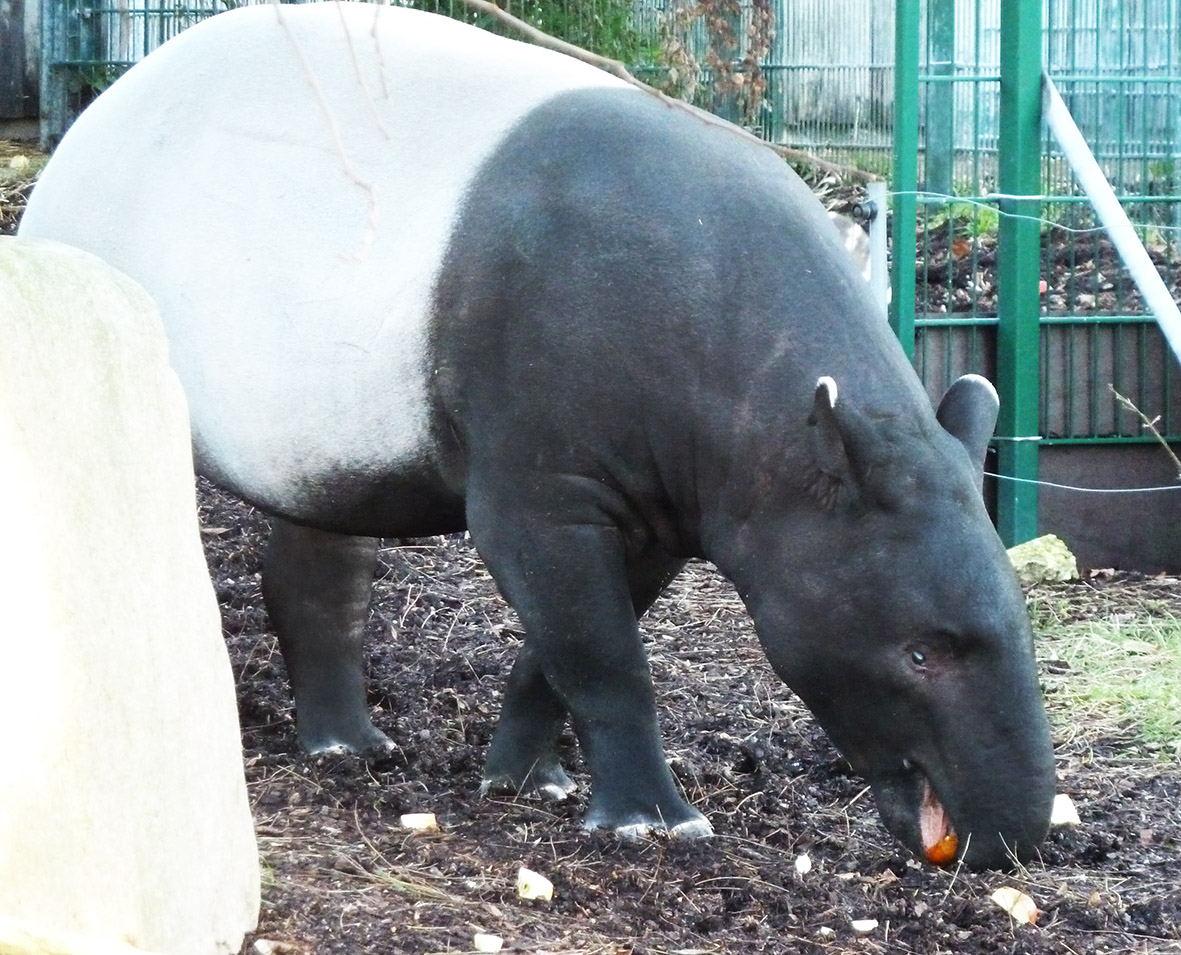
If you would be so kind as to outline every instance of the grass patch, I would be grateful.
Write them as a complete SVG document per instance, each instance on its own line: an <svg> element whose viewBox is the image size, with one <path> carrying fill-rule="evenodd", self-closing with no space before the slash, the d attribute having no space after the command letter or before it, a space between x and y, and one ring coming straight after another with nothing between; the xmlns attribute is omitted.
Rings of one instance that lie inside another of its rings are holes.
<svg viewBox="0 0 1181 955"><path fill-rule="evenodd" d="M1051 590L1034 592L1029 599L1049 707L1059 728L1093 739L1134 736L1148 748L1171 758L1181 755L1181 620L1172 601L1148 600L1131 605L1101 593L1092 598L1071 596Z"/></svg>
<svg viewBox="0 0 1181 955"><path fill-rule="evenodd" d="M999 211L993 207L977 202L958 202L952 201L930 213L927 219L927 228L932 231L944 226L949 222L953 223L957 233L972 238L979 238L986 235L996 236L999 229Z"/></svg>

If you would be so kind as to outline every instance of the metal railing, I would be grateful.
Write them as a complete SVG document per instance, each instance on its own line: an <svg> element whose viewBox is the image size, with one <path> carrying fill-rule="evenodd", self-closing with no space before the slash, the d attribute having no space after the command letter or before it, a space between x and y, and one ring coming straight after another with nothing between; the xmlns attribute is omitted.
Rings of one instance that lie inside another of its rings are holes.
<svg viewBox="0 0 1181 955"><path fill-rule="evenodd" d="M975 371L997 381L1003 404L996 445L1000 472L1029 481L1038 477L1038 447L1151 441L1138 419L1122 406L1113 389L1159 420L1157 427L1169 439L1181 439L1181 384L1178 367L1130 274L1050 133L1041 131L1041 70L1052 77L1174 298L1181 296L1181 146L1181 4L1176 0L1007 0L1001 10L995 0L900 0L897 117L894 177L895 201L895 324L905 345L914 342L915 362L933 397L963 372ZM1013 482L997 489L998 524L1005 539L1015 543L1037 532L1037 485ZM917 256L907 261L907 238L914 234Z"/></svg>

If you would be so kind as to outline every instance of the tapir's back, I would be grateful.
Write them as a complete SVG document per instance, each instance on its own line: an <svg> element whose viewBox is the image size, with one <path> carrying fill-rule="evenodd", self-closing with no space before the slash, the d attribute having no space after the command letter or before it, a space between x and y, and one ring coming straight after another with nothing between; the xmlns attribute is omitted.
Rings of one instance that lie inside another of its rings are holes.
<svg viewBox="0 0 1181 955"><path fill-rule="evenodd" d="M336 472L388 472L391 463L411 462L420 472L430 468L425 355L431 289L463 196L474 173L523 115L558 94L575 89L626 85L585 64L442 18L396 7L350 3L251 7L216 16L162 47L101 96L67 134L37 187L22 225L22 234L49 236L95 252L140 281L157 299L168 326L173 359L191 403L197 451L203 467L255 502L281 510L305 487Z"/></svg>

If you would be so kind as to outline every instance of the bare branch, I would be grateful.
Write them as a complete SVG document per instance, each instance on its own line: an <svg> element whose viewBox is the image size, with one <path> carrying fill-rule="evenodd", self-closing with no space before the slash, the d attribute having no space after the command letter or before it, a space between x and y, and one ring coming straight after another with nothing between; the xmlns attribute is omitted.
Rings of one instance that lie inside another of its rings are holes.
<svg viewBox="0 0 1181 955"><path fill-rule="evenodd" d="M346 21L343 7L338 4L337 9L341 24L342 32L345 37L354 71L357 84L362 93L374 124L379 130L387 141L392 138L381 117L373 97L366 86L356 49ZM376 16L382 11L380 6L375 11L375 18L371 34L374 44L376 58L379 64L383 66L380 48L380 43L376 32L377 24ZM384 84L384 68L380 74Z"/></svg>
<svg viewBox="0 0 1181 955"><path fill-rule="evenodd" d="M1118 392L1111 383L1108 388L1122 407L1138 416L1142 423L1142 427L1148 429L1154 437L1162 446L1172 461L1177 473L1177 479L1181 481L1181 462L1171 448L1156 426L1160 419L1160 416L1150 420L1131 400Z"/></svg>
<svg viewBox="0 0 1181 955"><path fill-rule="evenodd" d="M736 125L666 94L636 78L620 61L602 56L547 34L507 12L489 0L461 0L467 6L486 14L510 27L537 45L565 54L597 67L646 92L672 107L682 109L708 124L724 128L751 142L770 149L787 160L814 167L847 180L863 183L876 180L879 176L851 167L829 162L803 151L765 141Z"/></svg>
<svg viewBox="0 0 1181 955"><path fill-rule="evenodd" d="M314 93L328 127L344 174L366 193L368 201L367 228L353 257L359 260L367 257L378 232L379 208L376 186L358 173L352 163L345 148L339 125L316 77L304 50L292 32L280 3L272 2L279 23L287 34L306 78Z"/></svg>

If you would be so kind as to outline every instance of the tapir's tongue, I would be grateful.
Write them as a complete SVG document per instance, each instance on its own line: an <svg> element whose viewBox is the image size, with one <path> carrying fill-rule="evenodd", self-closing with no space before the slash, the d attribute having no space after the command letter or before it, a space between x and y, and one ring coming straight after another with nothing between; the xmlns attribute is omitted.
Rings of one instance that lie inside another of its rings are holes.
<svg viewBox="0 0 1181 955"><path fill-rule="evenodd" d="M921 841L924 854L929 861L940 865L945 864L954 858L956 850L956 838L949 817L936 796L929 782L925 782L923 796L919 811L919 824Z"/></svg>

